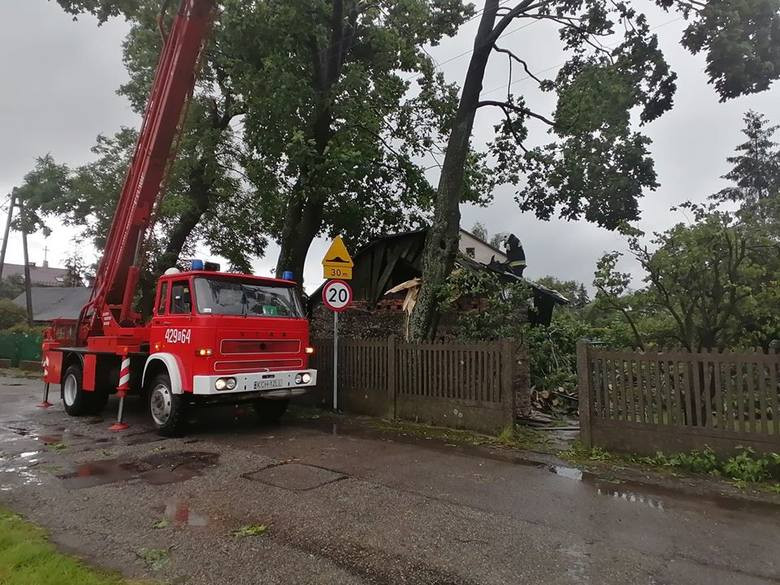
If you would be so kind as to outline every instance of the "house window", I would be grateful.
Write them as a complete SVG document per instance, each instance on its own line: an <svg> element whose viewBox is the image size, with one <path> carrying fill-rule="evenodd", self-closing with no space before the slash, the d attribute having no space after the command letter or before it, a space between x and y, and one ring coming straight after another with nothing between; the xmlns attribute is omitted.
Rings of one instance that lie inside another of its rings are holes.
<svg viewBox="0 0 780 585"><path fill-rule="evenodd" d="M467 247L466 250L466 255L470 258L475 258L475 248L473 247Z"/></svg>

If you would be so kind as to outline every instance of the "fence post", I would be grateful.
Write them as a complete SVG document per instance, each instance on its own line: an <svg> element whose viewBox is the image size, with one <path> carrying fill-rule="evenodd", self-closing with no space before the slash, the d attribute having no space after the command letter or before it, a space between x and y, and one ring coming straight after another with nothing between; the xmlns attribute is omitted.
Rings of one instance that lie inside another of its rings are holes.
<svg viewBox="0 0 780 585"><path fill-rule="evenodd" d="M516 363L513 339L502 339L500 343L501 361L502 366L501 371L501 381L502 393L501 400L508 419L507 424L513 424L515 416L515 398L514 400L515 390L514 386Z"/></svg>
<svg viewBox="0 0 780 585"><path fill-rule="evenodd" d="M592 448L591 420L591 386L590 363L590 345L588 340L584 339L580 339L577 343L577 363L579 398L580 439L583 445L587 449Z"/></svg>
<svg viewBox="0 0 780 585"><path fill-rule="evenodd" d="M395 335L391 335L388 339L387 347L388 355L388 397L391 402L391 415L392 419L397 418L397 396L398 392L397 375L397 339Z"/></svg>

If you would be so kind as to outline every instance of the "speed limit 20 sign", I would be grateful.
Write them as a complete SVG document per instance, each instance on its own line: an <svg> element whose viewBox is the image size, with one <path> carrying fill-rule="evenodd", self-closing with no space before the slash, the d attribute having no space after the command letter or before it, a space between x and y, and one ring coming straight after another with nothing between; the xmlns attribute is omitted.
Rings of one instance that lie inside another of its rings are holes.
<svg viewBox="0 0 780 585"><path fill-rule="evenodd" d="M326 283L322 290L322 296L324 304L331 310L340 312L346 310L352 301L352 290L348 283L342 280L331 280Z"/></svg>

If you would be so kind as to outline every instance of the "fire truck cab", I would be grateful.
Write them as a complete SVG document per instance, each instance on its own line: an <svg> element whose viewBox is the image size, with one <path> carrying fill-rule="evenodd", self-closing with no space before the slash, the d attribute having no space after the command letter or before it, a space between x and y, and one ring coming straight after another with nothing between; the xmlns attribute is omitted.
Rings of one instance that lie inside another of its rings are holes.
<svg viewBox="0 0 780 585"><path fill-rule="evenodd" d="M128 392L143 395L154 425L163 435L181 433L186 410L194 406L251 401L262 421L275 421L285 412L289 398L304 394L316 384L316 370L308 369L308 360L313 351L309 344L308 325L295 283L280 279L199 270L183 272L173 269L159 279L152 318L135 341L132 337L116 340L110 337L84 347L69 346L66 339L57 336L54 328L44 347L47 363L46 382L61 383L64 406L69 413L76 416L101 411L109 394L125 385ZM109 343L113 350L99 346Z"/></svg>

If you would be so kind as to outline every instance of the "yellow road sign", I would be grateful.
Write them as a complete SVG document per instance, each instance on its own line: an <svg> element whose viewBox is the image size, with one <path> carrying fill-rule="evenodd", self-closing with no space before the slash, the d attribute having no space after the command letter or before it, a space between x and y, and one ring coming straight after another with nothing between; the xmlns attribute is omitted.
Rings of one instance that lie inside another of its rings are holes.
<svg viewBox="0 0 780 585"><path fill-rule="evenodd" d="M352 277L352 269L354 265L353 261L348 252L341 236L337 236L331 244L322 261L324 278L329 279L339 279L350 280Z"/></svg>
<svg viewBox="0 0 780 585"><path fill-rule="evenodd" d="M352 280L352 267L328 266L323 266L323 277L326 279L333 279Z"/></svg>

